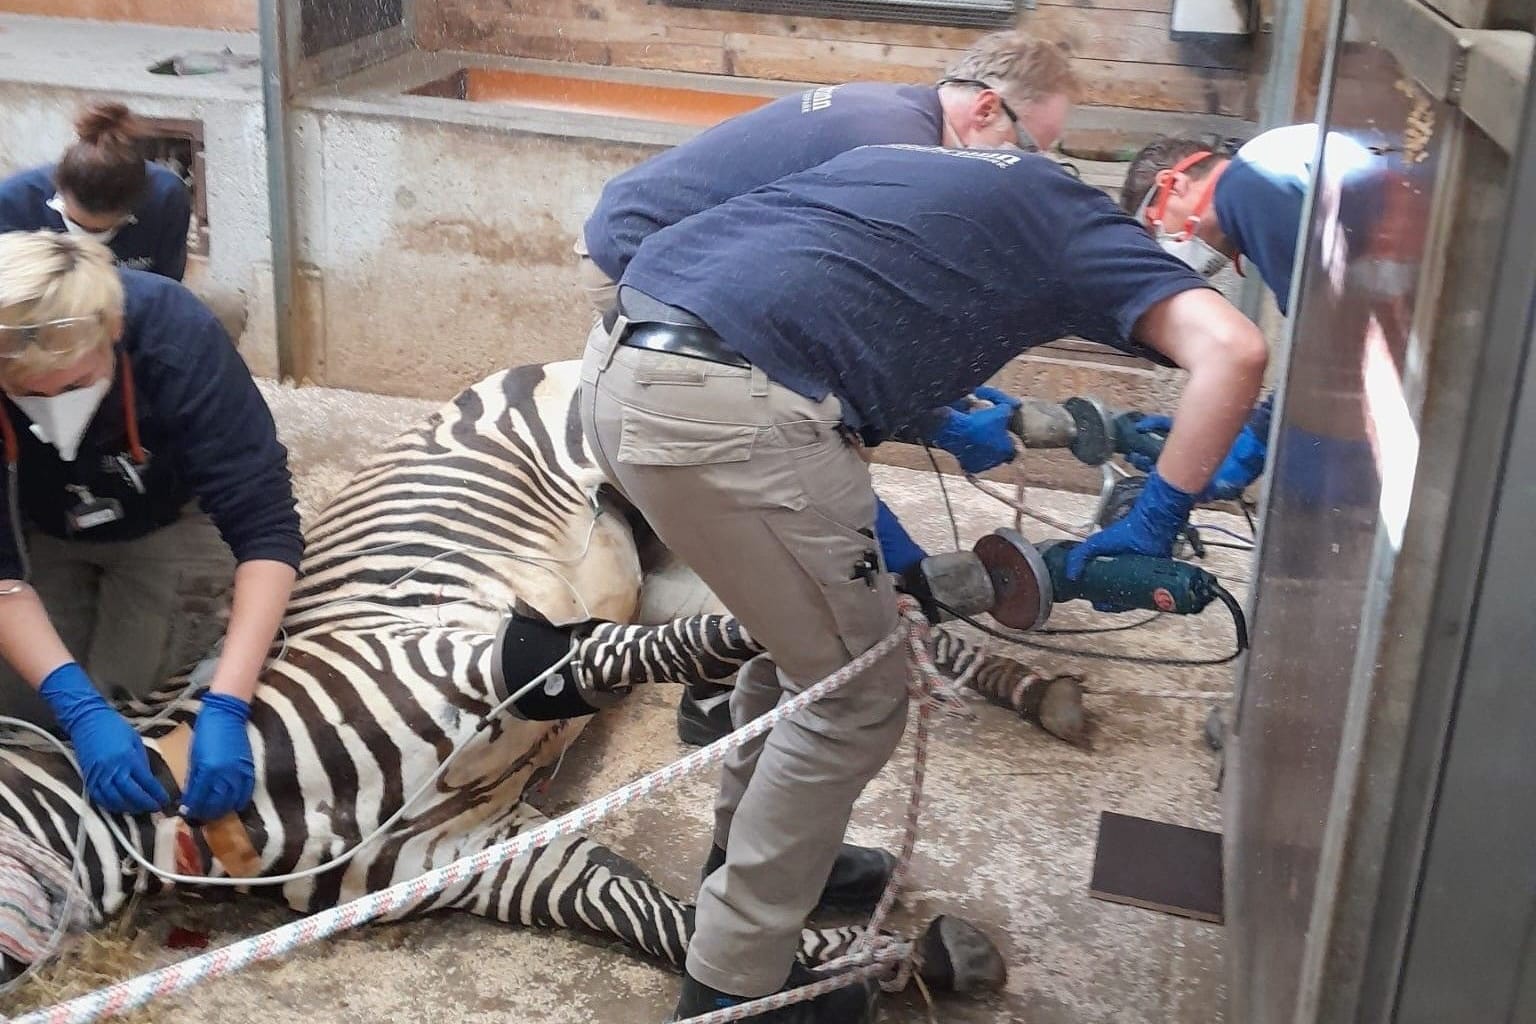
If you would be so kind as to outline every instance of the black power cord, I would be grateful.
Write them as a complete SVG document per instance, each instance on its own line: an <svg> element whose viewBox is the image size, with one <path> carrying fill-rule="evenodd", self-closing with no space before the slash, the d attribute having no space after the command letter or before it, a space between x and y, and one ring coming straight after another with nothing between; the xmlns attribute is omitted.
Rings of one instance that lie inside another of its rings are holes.
<svg viewBox="0 0 1536 1024"><path fill-rule="evenodd" d="M961 544L957 518L955 515L944 477L937 460L930 445L924 443L923 448L932 468L940 491L947 516L950 522L954 548L957 552L961 550Z"/></svg>
<svg viewBox="0 0 1536 1024"><path fill-rule="evenodd" d="M1074 627L1055 629L1042 629L1031 631L1039 635L1052 636L1095 635L1127 631L1145 626L1160 618L1163 613L1159 612L1153 612L1145 617L1136 621L1113 626L1099 627Z"/></svg>
<svg viewBox="0 0 1536 1024"><path fill-rule="evenodd" d="M1220 583L1212 581L1215 595L1224 604L1232 618L1235 633L1236 647L1232 653L1221 658L1201 659L1164 658L1115 654L1046 644L1030 640L1015 632L1006 632L990 627L939 602L934 602L938 607L989 636L1024 647L1063 655L1136 664L1175 667L1210 667L1228 664L1239 658L1250 647L1246 620L1239 603ZM1101 631L1110 632L1146 625L1151 619L1145 619L1131 625Z"/></svg>

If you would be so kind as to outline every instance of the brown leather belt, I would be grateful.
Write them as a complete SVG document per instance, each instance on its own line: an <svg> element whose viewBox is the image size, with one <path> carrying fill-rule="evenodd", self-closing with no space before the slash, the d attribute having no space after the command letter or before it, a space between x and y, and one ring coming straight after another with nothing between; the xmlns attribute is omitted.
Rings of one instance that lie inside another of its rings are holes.
<svg viewBox="0 0 1536 1024"><path fill-rule="evenodd" d="M261 870L260 858L238 813L230 813L215 821L202 826L200 831L214 857L232 878L255 878ZM181 724L169 733L149 742L156 747L179 790L184 790L189 763L189 753L193 730L188 724Z"/></svg>

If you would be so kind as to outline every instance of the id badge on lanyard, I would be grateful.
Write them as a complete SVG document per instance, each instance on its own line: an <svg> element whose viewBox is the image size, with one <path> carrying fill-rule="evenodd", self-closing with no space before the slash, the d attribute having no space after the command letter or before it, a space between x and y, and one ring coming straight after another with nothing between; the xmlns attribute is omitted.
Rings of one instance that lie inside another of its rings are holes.
<svg viewBox="0 0 1536 1024"><path fill-rule="evenodd" d="M66 489L76 497L77 503L66 511L66 525L72 536L103 526L121 521L124 517L123 507L118 500L110 498L97 498L85 485L67 485Z"/></svg>
<svg viewBox="0 0 1536 1024"><path fill-rule="evenodd" d="M113 467L138 494L145 494L142 474L149 465L149 453L143 446L139 437L131 366L127 354L123 353L120 358L125 426L128 442L128 452L112 458ZM78 461L71 464L77 482L65 485L68 492L74 496L75 504L65 512L67 531L72 536L124 520L125 514L121 502L112 498L98 498L83 481ZM14 489L17 481L15 469L19 460L20 449L9 417L0 410L0 432L3 436L6 461ZM13 517L13 529L20 527Z"/></svg>

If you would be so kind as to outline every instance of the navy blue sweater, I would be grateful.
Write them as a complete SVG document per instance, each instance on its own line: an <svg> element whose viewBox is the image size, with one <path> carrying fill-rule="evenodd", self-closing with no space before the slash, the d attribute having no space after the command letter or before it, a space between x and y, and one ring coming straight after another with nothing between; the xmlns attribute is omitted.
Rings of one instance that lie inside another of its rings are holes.
<svg viewBox="0 0 1536 1024"><path fill-rule="evenodd" d="M148 189L133 213L136 222L124 225L108 244L119 264L130 269L145 270L180 281L186 268L191 209L190 191L178 176L163 166L147 162ZM47 204L57 191L53 181L54 166L48 165L21 172L0 183L0 231L66 230L62 216Z"/></svg>
<svg viewBox="0 0 1536 1024"><path fill-rule="evenodd" d="M120 359L112 386L91 422L74 465L61 461L55 448L32 435L29 420L9 399L2 401L19 443L19 504L24 525L56 537L69 537L65 516L79 501L66 485L85 484L97 498L114 498L122 504L124 519L82 532L80 540L121 541L139 538L176 520L187 503L195 498L213 520L237 561L274 560L297 568L303 547L285 448L277 440L274 421L244 363L215 316L183 286L166 278L134 270L120 270L126 294L125 331L117 349L131 362L139 436L151 457L141 475L146 493L140 495L114 461L129 450ZM0 502L0 578L20 578L22 569L7 502Z"/></svg>

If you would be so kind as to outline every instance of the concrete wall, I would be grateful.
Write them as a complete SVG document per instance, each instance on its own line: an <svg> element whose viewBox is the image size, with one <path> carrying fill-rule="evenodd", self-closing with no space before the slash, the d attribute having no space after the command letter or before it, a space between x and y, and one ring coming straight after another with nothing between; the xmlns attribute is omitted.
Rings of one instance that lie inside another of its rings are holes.
<svg viewBox="0 0 1536 1024"><path fill-rule="evenodd" d="M212 29L244 31L254 31L257 24L257 0L0 0L0 12Z"/></svg>
<svg viewBox="0 0 1536 1024"><path fill-rule="evenodd" d="M240 345L255 373L272 374L275 370L270 292L270 255L267 232L264 123L259 99L221 99L127 95L61 87L0 82L0 171L10 172L55 160L72 137L71 122L79 107L102 96L121 97L143 116L196 119L204 125L211 252L206 260L193 259L188 272L188 283L203 279L247 293L249 321Z"/></svg>
<svg viewBox="0 0 1536 1024"><path fill-rule="evenodd" d="M299 112L300 245L316 347L311 355L315 379L337 386L423 397L446 397L468 382L509 364L578 356L591 316L575 283L571 246L604 181L655 149L618 143L544 136L409 119L310 110Z"/></svg>
<svg viewBox="0 0 1536 1024"><path fill-rule="evenodd" d="M301 252L313 340L309 376L327 385L438 399L505 365L578 357L592 316L575 282L571 245L606 179L661 148L651 145L556 137L390 116L311 110L299 112ZM1123 408L1172 409L1182 375L1079 344L1064 350L1044 350L1013 362L997 383L1016 392L1056 398L1089 393ZM1096 491L1099 475L1062 456L1042 454L1029 460L1032 484ZM922 469L930 465L922 451L887 445L882 460Z"/></svg>
<svg viewBox="0 0 1536 1024"><path fill-rule="evenodd" d="M598 119L583 125L504 108L465 113L474 104L398 96L403 84L392 67L382 67L375 79L318 91L294 111L303 378L318 384L438 400L506 365L577 357L591 317L575 281L572 245L605 180L667 145L668 133ZM46 25L55 36L24 37L42 23L20 19L0 22L14 42L41 51L105 40L119 61L97 75L145 116L197 119L204 124L212 253L189 273L248 293L250 314L241 350L257 374L275 373L263 115L254 71L171 81L141 73L149 59L179 45L210 50L222 37L121 26ZM1088 392L1125 407L1167 407L1177 392L1177 377L1121 357L1050 349L1015 362L999 381L1014 390L1057 398ZM43 84L0 83L0 171L53 160L70 138L70 120L80 105L107 93L78 88L91 58L87 49L78 68L39 58L55 79ZM1031 462L1036 482L1095 488L1096 476L1047 457ZM399 62L418 77L433 73L410 56ZM255 47L248 37L232 37L240 46Z"/></svg>
<svg viewBox="0 0 1536 1024"><path fill-rule="evenodd" d="M649 0L417 0L417 41L426 49L449 49L567 61L582 64L688 71L806 82L840 82L848 79L929 82L980 34L979 30L689 9ZM1019 27L1068 48L1085 83L1087 104L1246 116L1249 105L1248 71L1252 54L1246 43L1213 45L1170 40L1171 0L1044 0L1036 10L1020 12Z"/></svg>

